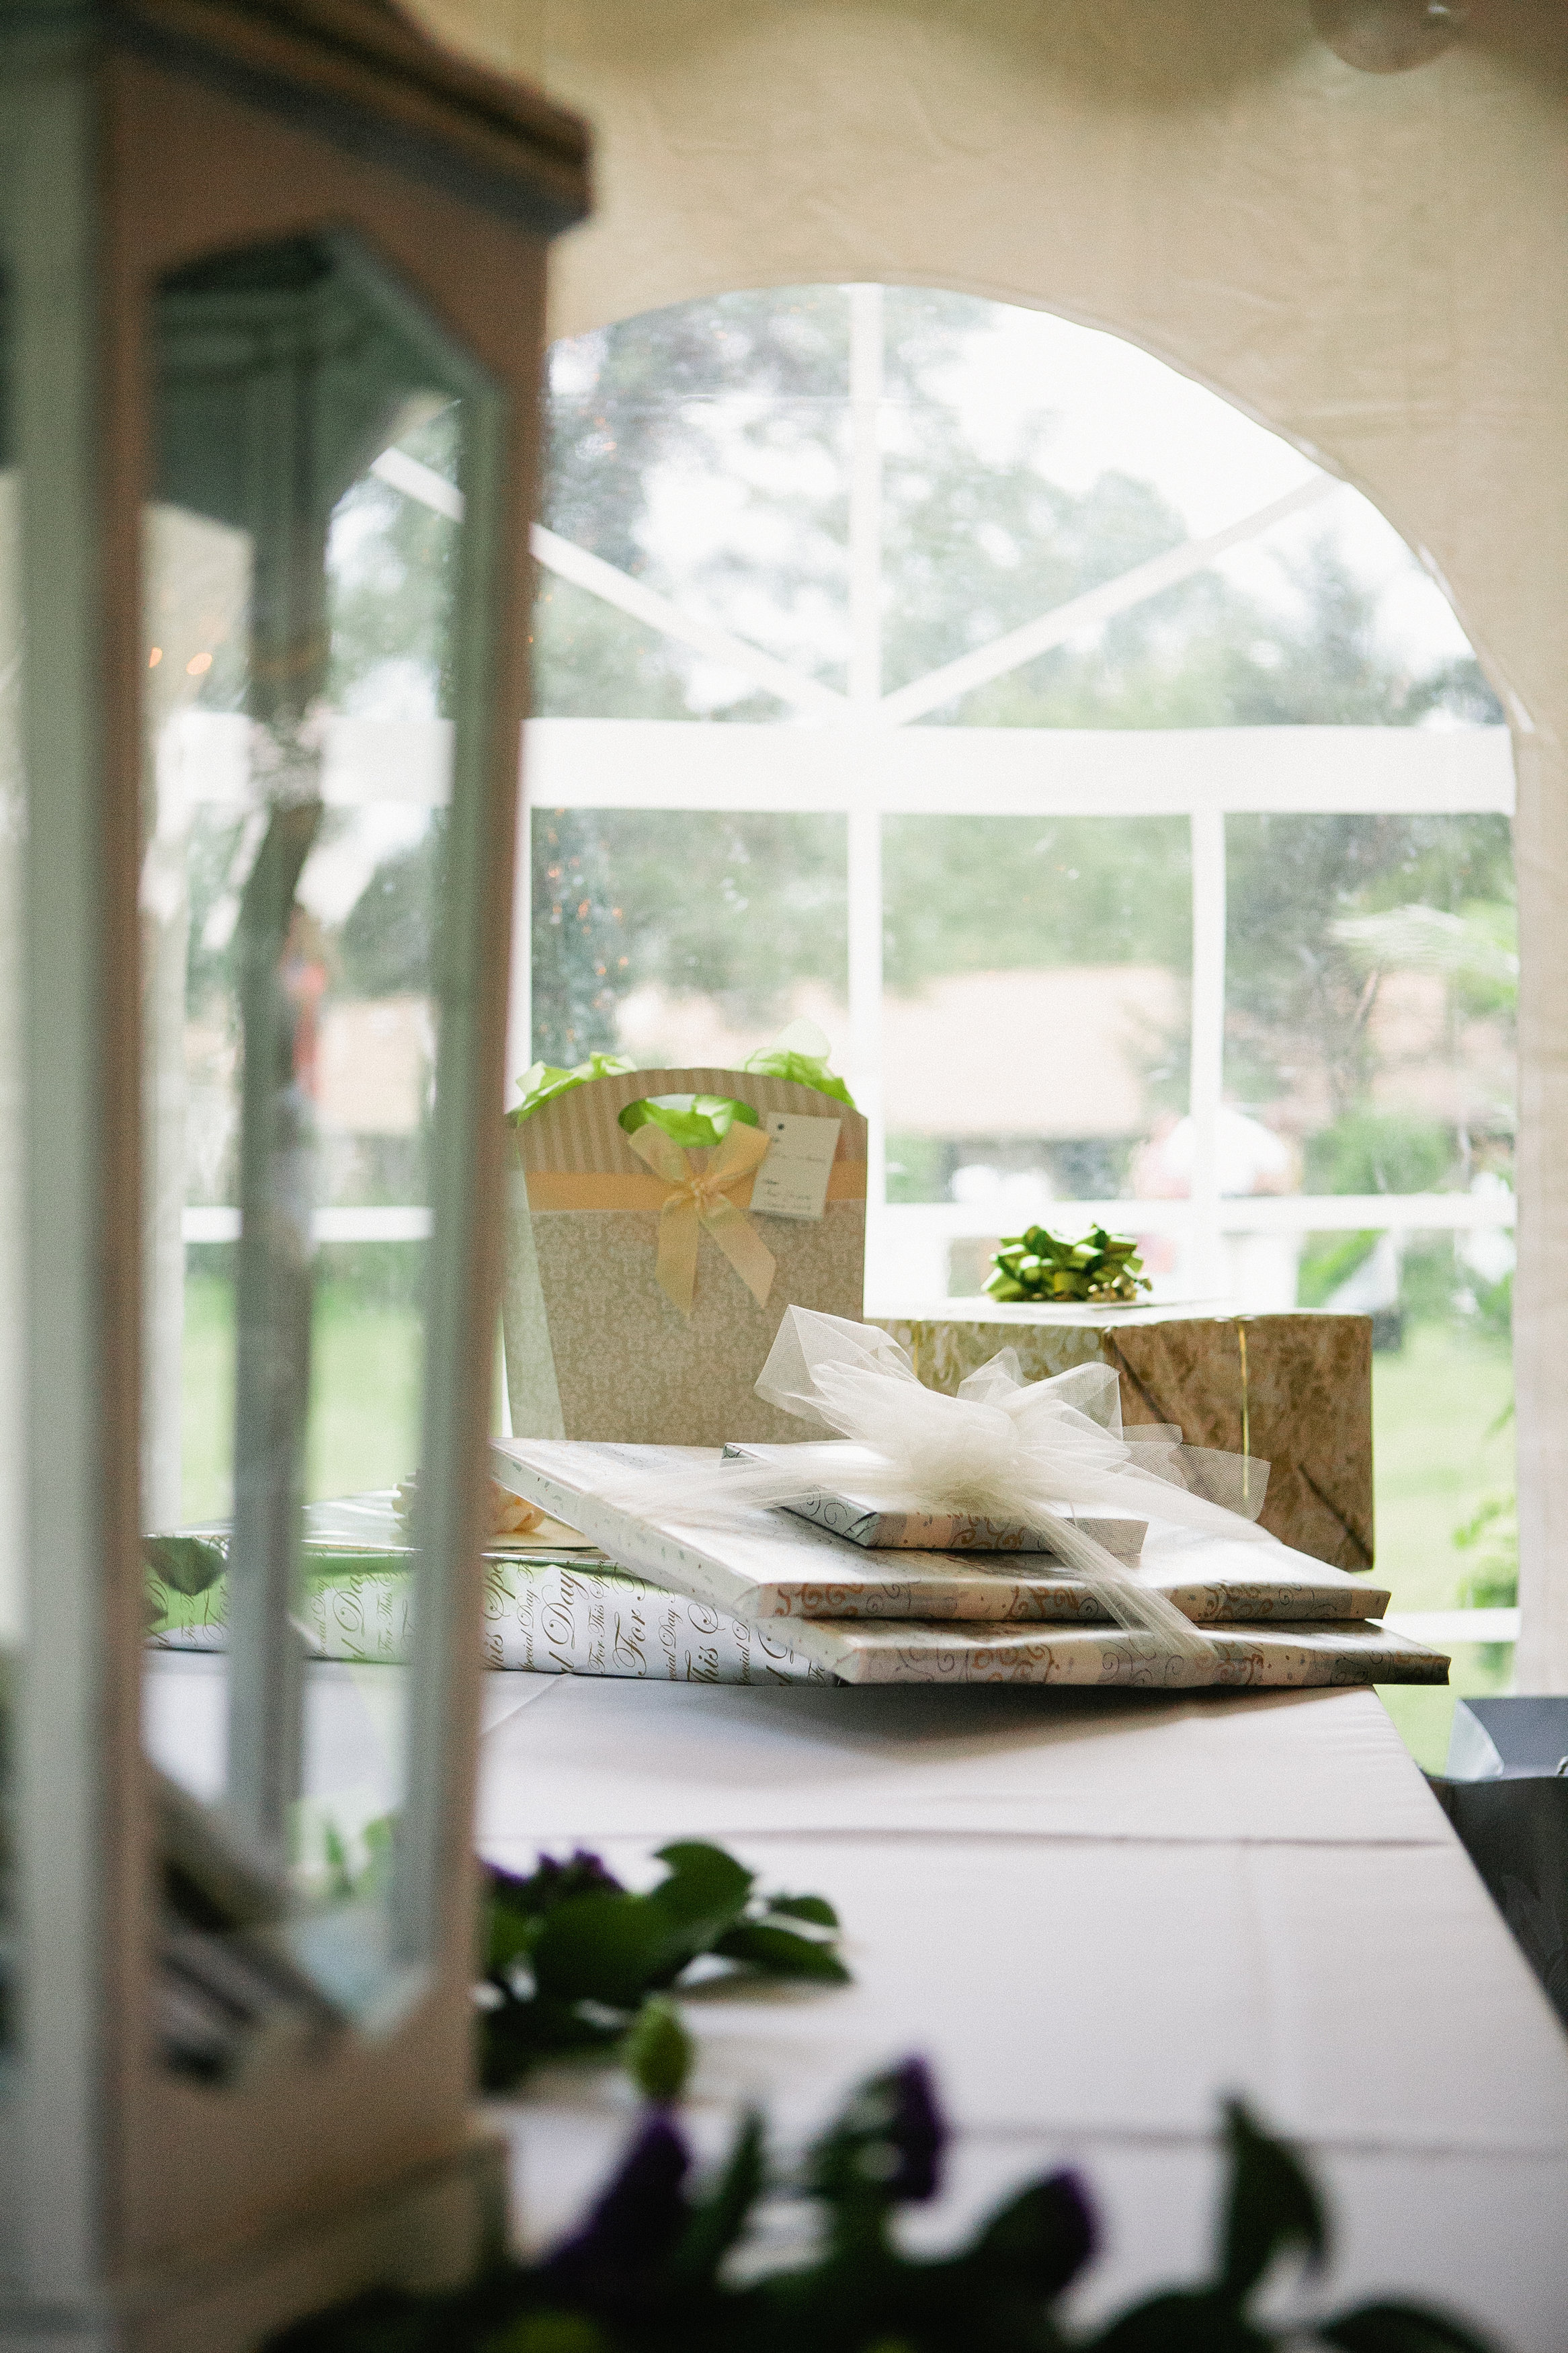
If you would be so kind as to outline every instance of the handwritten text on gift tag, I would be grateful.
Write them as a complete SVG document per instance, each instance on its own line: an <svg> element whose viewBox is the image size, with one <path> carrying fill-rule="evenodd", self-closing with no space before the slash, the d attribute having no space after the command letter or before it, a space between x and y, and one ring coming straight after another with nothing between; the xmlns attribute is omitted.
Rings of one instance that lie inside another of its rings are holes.
<svg viewBox="0 0 1568 2353"><path fill-rule="evenodd" d="M803 1219L821 1219L825 1211L826 1190L840 1130L840 1122L809 1115L766 1113L761 1121L771 1146L754 1178L750 1207L753 1212Z"/></svg>

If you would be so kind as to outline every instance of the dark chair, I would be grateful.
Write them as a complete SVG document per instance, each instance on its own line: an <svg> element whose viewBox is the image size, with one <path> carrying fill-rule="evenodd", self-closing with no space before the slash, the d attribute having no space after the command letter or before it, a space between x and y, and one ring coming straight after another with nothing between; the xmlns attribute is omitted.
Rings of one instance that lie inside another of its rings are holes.
<svg viewBox="0 0 1568 2353"><path fill-rule="evenodd" d="M1485 1884L1563 2021L1568 2027L1568 1697L1509 1696L1463 1699L1457 1704L1446 1775L1426 1777Z"/></svg>

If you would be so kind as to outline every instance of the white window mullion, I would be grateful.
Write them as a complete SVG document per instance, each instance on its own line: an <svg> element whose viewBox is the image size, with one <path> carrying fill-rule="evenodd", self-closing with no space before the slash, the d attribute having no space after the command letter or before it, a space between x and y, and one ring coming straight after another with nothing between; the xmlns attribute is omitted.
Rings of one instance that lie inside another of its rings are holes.
<svg viewBox="0 0 1568 2353"><path fill-rule="evenodd" d="M902 725L1026 665L1045 652L1136 606L1205 568L1231 548L1264 535L1277 524L1338 491L1342 486L1331 476L1318 475L1214 535L1184 543L1102 584L1035 620L905 686L885 699L879 715L886 725Z"/></svg>
<svg viewBox="0 0 1568 2353"><path fill-rule="evenodd" d="M879 285L856 285L848 289L850 311L850 422L849 578L850 654L848 670L849 703L858 714L878 707L882 693L882 470L879 415L883 386L883 293Z"/></svg>
<svg viewBox="0 0 1568 2353"><path fill-rule="evenodd" d="M1191 817L1192 916L1191 1039L1189 1108L1193 1130L1189 1279L1198 1297L1213 1295L1222 1288L1217 1154L1218 1116L1222 1101L1226 968L1226 863L1225 818L1219 811L1204 811Z"/></svg>
<svg viewBox="0 0 1568 2353"><path fill-rule="evenodd" d="M879 1217L885 1198L886 1153L881 1066L883 939L881 820L876 807L859 804L850 810L847 819L847 971L850 1037L847 1060L849 1088L868 1123L868 1216Z"/></svg>
<svg viewBox="0 0 1568 2353"><path fill-rule="evenodd" d="M882 687L882 547L880 410L883 373L883 295L879 286L858 285L849 288L850 485L848 549L850 636L848 674L850 723L866 730L866 760L856 761L847 809L847 967L850 1088L868 1122L868 1217L879 1219L885 1198L885 1131L882 1106L883 921L880 793L871 736Z"/></svg>

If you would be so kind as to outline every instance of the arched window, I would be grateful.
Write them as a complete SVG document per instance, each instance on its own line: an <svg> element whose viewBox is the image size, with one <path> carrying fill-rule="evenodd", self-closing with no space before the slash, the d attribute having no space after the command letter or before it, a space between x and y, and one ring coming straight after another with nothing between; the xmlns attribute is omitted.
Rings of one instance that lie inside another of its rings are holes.
<svg viewBox="0 0 1568 2353"><path fill-rule="evenodd" d="M1074 1230L1096 1217L1141 1234L1159 1296L1226 1296L1245 1309L1351 1304L1377 1316L1379 1563L1406 1609L1506 1599L1510 1447L1466 1435L1508 1409L1515 973L1510 739L1471 650L1434 581L1366 501L1226 404L1130 344L1050 316L937 291L858 285L738 293L647 315L555 347L529 774L533 832L531 965L514 1008L513 1063L617 1048L643 1062L733 1062L803 1018L823 1029L874 1128L868 1305L893 1309L978 1291L996 1239L1037 1219Z"/></svg>
<svg viewBox="0 0 1568 2353"><path fill-rule="evenodd" d="M1365 1309L1376 1317L1378 1566L1406 1610L1492 1602L1503 1614L1465 1625L1503 1640L1512 1631L1510 1313L1515 956L1510 738L1440 589L1368 502L1231 406L1123 341L1042 314L933 290L819 287L730 295L639 317L553 350L531 744L531 949L515 959L511 1071L617 1048L642 1063L733 1063L801 1020L825 1032L874 1133L867 1297L873 1314L977 1292L997 1240L1036 1220L1079 1232L1092 1217L1139 1235L1158 1297ZM333 829L318 860L335 987L320 1020L320 1108L329 1145L319 1319L353 1412L323 1410L313 1434L312 1493L391 1482L413 1458L417 1283L428 1219L416 1178L429 1083L423 905L439 846L450 733L437 638L457 514L447 412L418 413L339 506L330 548L337 659L322 713ZM190 913L186 1145L184 1419L168 1418L186 1519L226 1508L226 1251L235 1230L230 1040L205 1015L205 976L232 922L233 813L197 811L201 860ZM238 735L221 634L160 759Z"/></svg>

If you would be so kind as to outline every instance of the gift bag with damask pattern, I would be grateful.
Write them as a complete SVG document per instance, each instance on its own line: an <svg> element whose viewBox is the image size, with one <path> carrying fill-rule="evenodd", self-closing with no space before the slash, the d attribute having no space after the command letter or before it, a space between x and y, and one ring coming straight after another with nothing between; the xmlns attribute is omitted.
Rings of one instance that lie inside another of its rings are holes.
<svg viewBox="0 0 1568 2353"><path fill-rule="evenodd" d="M503 1320L509 1409L514 1435L713 1446L738 1440L799 1440L802 1424L755 1397L753 1385L789 1304L858 1320L863 1315L867 1124L862 1114L814 1087L752 1071L688 1069L619 1072L589 1079L543 1102L511 1129ZM676 1140L692 1131L670 1100L705 1099L718 1142L705 1148Z"/></svg>

